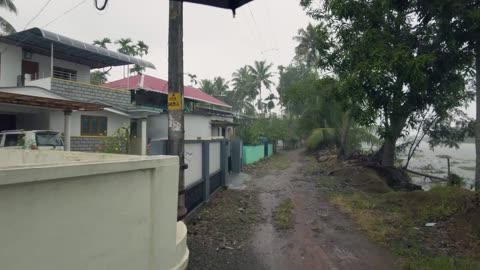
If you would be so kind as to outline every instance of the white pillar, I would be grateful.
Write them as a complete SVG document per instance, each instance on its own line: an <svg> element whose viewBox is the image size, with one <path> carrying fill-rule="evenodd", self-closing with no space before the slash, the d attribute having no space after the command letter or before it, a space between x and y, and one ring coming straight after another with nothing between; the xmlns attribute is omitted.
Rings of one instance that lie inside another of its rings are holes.
<svg viewBox="0 0 480 270"><path fill-rule="evenodd" d="M143 156L147 155L147 119L145 118L141 118L140 121L141 129L140 127L141 135L141 155Z"/></svg>
<svg viewBox="0 0 480 270"><path fill-rule="evenodd" d="M72 111L70 111L66 110L65 112L64 110L64 150L66 151L70 151L71 142L70 138L71 134L71 115Z"/></svg>
<svg viewBox="0 0 480 270"><path fill-rule="evenodd" d="M50 66L51 70L51 78L55 77L54 76L54 46L52 42L51 45L51 68Z"/></svg>

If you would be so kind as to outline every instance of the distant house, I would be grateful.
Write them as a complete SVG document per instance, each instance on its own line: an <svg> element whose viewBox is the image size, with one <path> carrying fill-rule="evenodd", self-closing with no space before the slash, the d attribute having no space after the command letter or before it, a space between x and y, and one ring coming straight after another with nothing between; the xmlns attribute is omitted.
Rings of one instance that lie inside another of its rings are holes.
<svg viewBox="0 0 480 270"><path fill-rule="evenodd" d="M234 130L233 115L231 106L218 99L207 94L199 89L187 85L184 90L185 108L185 140L207 140L213 138L232 138L234 134ZM132 103L139 109L148 110L148 109L163 110L156 115L149 115L147 122L147 141L165 141L168 137L168 118L167 114L168 82L158 78L146 75L137 75L128 78L107 83L103 86L110 88L124 89L128 88L131 92Z"/></svg>

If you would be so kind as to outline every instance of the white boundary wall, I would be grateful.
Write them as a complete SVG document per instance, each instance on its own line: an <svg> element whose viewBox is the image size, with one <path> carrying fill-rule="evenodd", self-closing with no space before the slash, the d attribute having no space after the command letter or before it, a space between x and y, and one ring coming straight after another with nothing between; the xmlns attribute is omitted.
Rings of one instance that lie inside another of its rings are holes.
<svg viewBox="0 0 480 270"><path fill-rule="evenodd" d="M188 250L186 246L186 229L184 223L176 223L178 183L178 158L161 156L149 157L50 151L0 150L0 242L0 269L17 270L33 269L42 270L82 270L86 269L149 270L185 269L188 259Z"/></svg>

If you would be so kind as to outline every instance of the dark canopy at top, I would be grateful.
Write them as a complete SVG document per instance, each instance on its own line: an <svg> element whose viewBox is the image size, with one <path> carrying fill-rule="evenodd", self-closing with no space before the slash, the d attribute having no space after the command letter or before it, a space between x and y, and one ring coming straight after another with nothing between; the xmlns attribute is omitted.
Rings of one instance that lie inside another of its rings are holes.
<svg viewBox="0 0 480 270"><path fill-rule="evenodd" d="M86 65L92 68L100 68L112 66L118 66L132 64L136 64L144 67L156 69L152 63L116 52L99 47L60 35L38 28L32 28L27 30L19 32L6 36L0 36L0 42L6 43L21 47L31 52L49 56L51 53L51 45L53 42L54 52L54 58L60 59L81 64Z"/></svg>
<svg viewBox="0 0 480 270"><path fill-rule="evenodd" d="M236 9L254 0L176 0L179 1L188 2L200 4L207 5L215 7L229 9L233 10L234 14Z"/></svg>

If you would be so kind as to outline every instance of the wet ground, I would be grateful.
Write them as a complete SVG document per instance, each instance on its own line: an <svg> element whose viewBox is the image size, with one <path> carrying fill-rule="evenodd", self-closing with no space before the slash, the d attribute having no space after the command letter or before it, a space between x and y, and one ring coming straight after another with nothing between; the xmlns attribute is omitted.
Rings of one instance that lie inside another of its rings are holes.
<svg viewBox="0 0 480 270"><path fill-rule="evenodd" d="M359 269L397 269L397 259L384 248L369 241L346 216L340 213L327 202L316 189L315 183L303 175L302 151L288 152L290 166L286 170L274 172L263 177L252 180L251 184L260 192L258 196L263 209L264 221L258 225L253 238L252 249L259 264L266 269ZM276 229L273 224L272 215L279 203L286 198L292 199L294 206L295 224L293 229L284 231Z"/></svg>
<svg viewBox="0 0 480 270"><path fill-rule="evenodd" d="M242 239L246 242L238 248L233 245L226 248L221 246L224 241L206 241L205 237L218 238L218 232L210 233L211 229L203 230L202 237L194 236L189 236L189 245L191 252L191 257L189 269L232 269L247 270L266 269L291 270L300 269L310 270L323 269L327 270L356 269L397 269L398 259L392 255L383 247L373 243L361 232L349 218L330 205L317 189L313 179L303 176L303 152L299 150L283 153L288 160L288 165L276 170L270 167L268 174L263 171L253 175L252 179L247 182L247 189L242 191L221 191L225 192L254 192L256 196L255 201L259 206L250 212L259 218L249 218L255 221L252 231L246 235L250 235L250 239ZM212 199L213 206L207 206L205 210L208 214L195 214L189 224L189 232L199 215L203 223L216 228L240 223L244 220L243 215L251 210L241 211L234 211L241 208L234 204L239 200L228 201L223 207L214 206L225 200L220 196L219 200ZM286 199L292 199L294 206L293 216L295 221L292 229L282 230L276 228L274 224L273 215L278 205ZM214 209L221 211L238 213L239 217L228 215L227 219L220 215L212 213ZM237 228L239 233L243 232L241 223ZM252 200L241 199L252 205ZM232 233L228 234L233 237Z"/></svg>

